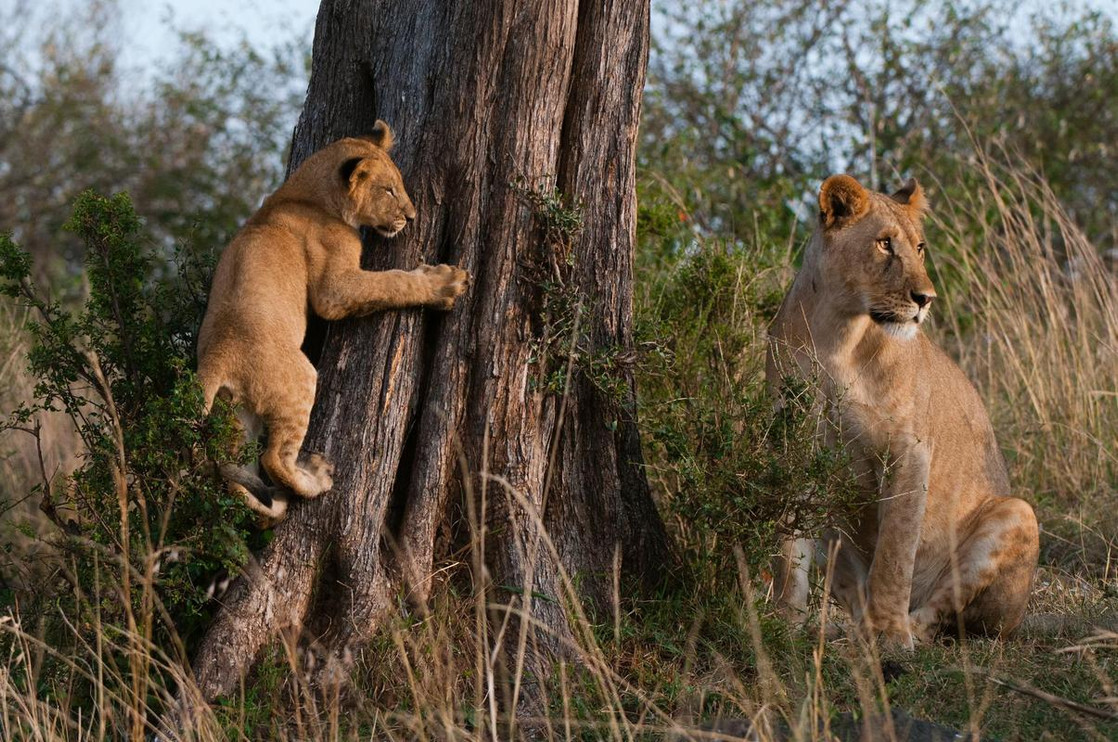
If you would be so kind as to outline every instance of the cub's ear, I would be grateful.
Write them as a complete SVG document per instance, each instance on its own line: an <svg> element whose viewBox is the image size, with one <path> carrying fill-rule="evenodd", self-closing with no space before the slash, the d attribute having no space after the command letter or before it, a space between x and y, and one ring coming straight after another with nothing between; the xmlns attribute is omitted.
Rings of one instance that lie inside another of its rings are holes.
<svg viewBox="0 0 1118 742"><path fill-rule="evenodd" d="M923 217L927 209L927 204L923 190L915 178L909 178L900 189L890 196L894 201L906 207L912 218L919 219Z"/></svg>
<svg viewBox="0 0 1118 742"><path fill-rule="evenodd" d="M343 162L339 170L339 174L343 182L347 184L352 184L354 178L354 174L358 166L361 162L363 158L359 157L354 157ZM366 176L366 171L361 171L356 174L358 179L362 178Z"/></svg>
<svg viewBox="0 0 1118 742"><path fill-rule="evenodd" d="M368 137L368 139L386 151L391 150L394 144L394 136L392 131L388 124L382 120L378 119L375 123L372 131Z"/></svg>
<svg viewBox="0 0 1118 742"><path fill-rule="evenodd" d="M842 226L864 215L869 207L869 194L859 182L849 175L842 174L828 177L822 185L819 196L820 216L821 223L825 230Z"/></svg>

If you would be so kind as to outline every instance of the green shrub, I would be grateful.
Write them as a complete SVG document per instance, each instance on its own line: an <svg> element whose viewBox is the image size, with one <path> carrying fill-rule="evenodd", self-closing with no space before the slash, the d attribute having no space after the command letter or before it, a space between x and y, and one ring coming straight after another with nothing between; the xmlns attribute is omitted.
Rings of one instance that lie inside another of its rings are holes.
<svg viewBox="0 0 1118 742"><path fill-rule="evenodd" d="M40 416L57 410L67 415L82 443L80 463L72 474L44 479L25 495L41 497L40 509L57 527L48 529L55 578L46 584L26 585L11 595L26 625L28 617L43 617L50 645L61 648L68 643L140 636L170 656L182 656L209 620L205 591L215 570L239 568L247 559L251 515L239 500L225 492L212 462L228 460L236 433L228 409L205 419L201 391L190 368L203 295L197 282L209 274L206 264L184 263L159 272L129 198L122 193L107 199L88 190L77 199L68 228L78 236L86 249L87 298L74 309L52 299L30 280L31 258L6 235L0 235L0 289L31 309L29 367L35 381L34 398L14 411L3 427L37 435ZM151 655L150 651L121 654L121 662ZM131 673L142 673L145 668L132 664Z"/></svg>
<svg viewBox="0 0 1118 742"><path fill-rule="evenodd" d="M785 381L779 413L765 384L766 328L778 309L790 273L788 252L768 241L750 243L694 238L685 219L671 220L672 207L650 197L643 201L640 225L642 261L636 306L638 337L647 359L639 368L640 417L651 478L660 496L662 509L672 519L689 567L704 577L737 579L734 548L741 547L752 570L764 570L776 548L778 529L812 529L822 524L829 509L854 496L844 451L821 445L815 433L821 422L814 388Z"/></svg>

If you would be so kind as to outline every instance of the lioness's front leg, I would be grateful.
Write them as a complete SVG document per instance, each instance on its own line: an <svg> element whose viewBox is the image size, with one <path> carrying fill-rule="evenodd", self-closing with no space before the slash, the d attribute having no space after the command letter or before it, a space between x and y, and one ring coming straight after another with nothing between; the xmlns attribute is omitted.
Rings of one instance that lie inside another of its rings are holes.
<svg viewBox="0 0 1118 742"><path fill-rule="evenodd" d="M878 509L878 535L868 577L868 597L863 622L870 633L881 633L888 639L912 650L914 642L909 620L909 611L915 562L927 500L927 490L930 468L930 453L925 442L912 442L885 472Z"/></svg>
<svg viewBox="0 0 1118 742"><path fill-rule="evenodd" d="M816 546L813 540L802 537L790 537L782 540L780 553L774 558L772 567L774 598L779 611L787 620L798 625L806 620L810 586L809 581L809 573L812 563Z"/></svg>
<svg viewBox="0 0 1118 742"><path fill-rule="evenodd" d="M364 315L380 310L418 306L428 306L445 310L452 308L456 298L464 292L468 281L468 273L457 267L441 264L437 265L422 265L412 271L394 270L377 272L358 270L327 272L311 287L310 300L315 312L325 319L332 320Z"/></svg>

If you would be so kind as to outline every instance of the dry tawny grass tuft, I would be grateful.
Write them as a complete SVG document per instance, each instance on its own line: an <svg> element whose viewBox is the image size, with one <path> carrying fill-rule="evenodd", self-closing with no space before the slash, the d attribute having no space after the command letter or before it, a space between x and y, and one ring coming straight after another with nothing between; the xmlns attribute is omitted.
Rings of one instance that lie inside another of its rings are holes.
<svg viewBox="0 0 1118 742"><path fill-rule="evenodd" d="M98 630L96 644L82 643L103 599L132 604L131 596L89 594L83 616L48 616L57 627L46 639L42 622L25 625L17 611L0 619L0 726L6 739L77 740L113 738L195 740L291 739L498 740L522 737L557 739L723 739L752 730L755 739L829 740L844 711L854 711L889 734L897 732L891 708L900 699L929 713L955 714L954 724L976 734L1000 723L1009 730L1046 703L1056 710L1035 722L1048 731L1101 739L1114 730L1104 713L1118 709L1114 659L1118 643L1113 627L1093 628L1113 613L1118 583L1111 554L1118 528L1118 284L1041 179L979 154L972 166L984 183L963 198L938 200L933 218L940 245L932 251L943 289L934 333L976 383L988 406L1020 494L1036 504L1046 531L1046 564L1037 583L1034 613L1055 615L1063 635L926 648L910 659L887 658L852 639L827 639L827 604L816 634L793 637L771 618L742 557L735 573L685 599L643 603L630 599L616 579L612 606L589 615L578 600L578 576L562 575L573 634L561 638L566 654L549 678L532 677L525 661L526 643L508 640L511 633L534 624L531 600L502 604L486 578L484 513L472 512L469 544L441 565L429 610L401 615L384 629L378 642L345 658L320 657L296 636L279 636L239 695L211 708L200 699L179 645L169 654L151 639L159 608L152 572L136 575L126 588L148 597L132 631ZM766 340L759 331L737 357L717 359L728 377L756 366ZM308 670L322 661L337 662L349 688L311 685ZM1066 692L1013 700L1046 676L1061 673ZM489 496L524 503L501 479L483 476ZM537 697L532 716L515 718L505 712L531 693ZM535 548L555 549L546 535L524 541ZM1076 711L1076 704L1104 712L1092 719ZM738 284L753 278L743 263ZM1058 707L1071 692L1083 697ZM730 634L739 646L718 641Z"/></svg>
<svg viewBox="0 0 1118 742"><path fill-rule="evenodd" d="M932 218L945 244L935 259L941 273L951 273L962 285L947 294L936 314L942 342L978 386L990 411L1001 445L1009 456L1011 474L1021 495L1040 507L1042 525L1060 538L1079 541L1053 549L1090 557L1076 566L1112 576L1109 554L1118 525L1118 276L1104 264L1099 251L1076 226L1042 178L979 153L974 164L986 187L969 190L967 199L939 203Z"/></svg>

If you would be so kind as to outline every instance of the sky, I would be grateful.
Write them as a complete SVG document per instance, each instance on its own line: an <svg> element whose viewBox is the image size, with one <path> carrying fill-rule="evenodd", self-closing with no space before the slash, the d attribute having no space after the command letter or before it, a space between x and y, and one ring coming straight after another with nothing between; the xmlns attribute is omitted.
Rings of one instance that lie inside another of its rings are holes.
<svg viewBox="0 0 1118 742"><path fill-rule="evenodd" d="M130 0L115 0L121 8L124 21L121 31L125 44L124 64L142 69L174 55L176 38L174 30L203 30L219 41L236 41L244 33L255 48L267 48L270 39L282 37L290 41L296 34L305 38L309 49L319 0ZM40 23L49 24L52 13L64 13L87 4L88 0L0 0L0 23L22 1L43 14ZM1065 0L1074 6L1098 9L1118 20L1118 0ZM1020 7L1025 13L1051 5L1050 0L1022 0ZM652 0L654 7L670 7L674 0Z"/></svg>
<svg viewBox="0 0 1118 742"><path fill-rule="evenodd" d="M119 25L110 26L122 49L121 61L124 67L143 71L175 58L179 53L178 32L202 31L220 44L234 43L245 37L255 49L265 51L276 40L288 42L301 37L309 50L320 0L110 0L0 0L0 38L21 39L33 64L38 44L55 28L67 25L59 23L60 19L78 17L84 19L91 17L88 9L99 3L119 8Z"/></svg>
<svg viewBox="0 0 1118 742"><path fill-rule="evenodd" d="M305 35L309 45L320 0L193 0L174 2L143 0L118 0L124 15L123 32L134 48L126 57L126 62L141 66L165 55L175 42L173 29L206 31L219 41L234 41L244 32L251 43L258 48L266 47L270 39L280 34L288 38L295 33Z"/></svg>

